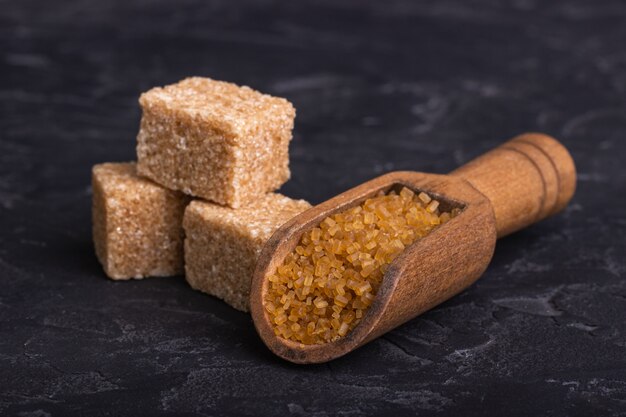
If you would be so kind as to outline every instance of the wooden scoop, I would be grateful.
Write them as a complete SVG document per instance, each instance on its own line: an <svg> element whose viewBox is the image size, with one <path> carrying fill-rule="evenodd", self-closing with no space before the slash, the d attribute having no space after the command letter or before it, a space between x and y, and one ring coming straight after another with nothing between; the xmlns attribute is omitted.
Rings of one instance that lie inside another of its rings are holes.
<svg viewBox="0 0 626 417"><path fill-rule="evenodd" d="M528 133L519 136L462 166L448 175L439 175L414 172L393 172L364 183L306 211L294 218L277 230L263 248L253 277L250 302L252 315L256 329L267 346L278 356L295 363L318 363L335 359L372 340L450 298L469 286L482 275L491 259L497 239L528 226L562 210L573 196L576 184L575 166L570 154L557 140L542 134ZM399 190L402 186L427 193L440 201L441 210L462 209L462 213L411 244L389 266L376 297L358 325L344 337L326 344L305 345L278 337L264 307L264 299L268 286L268 278L295 248L304 232L318 225L326 217L360 204L380 191Z"/></svg>

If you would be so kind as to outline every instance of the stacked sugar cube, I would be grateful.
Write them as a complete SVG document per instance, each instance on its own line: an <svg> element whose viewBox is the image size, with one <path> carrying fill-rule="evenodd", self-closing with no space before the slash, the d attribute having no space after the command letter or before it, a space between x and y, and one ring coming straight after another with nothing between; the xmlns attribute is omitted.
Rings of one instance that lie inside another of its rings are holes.
<svg viewBox="0 0 626 417"><path fill-rule="evenodd" d="M162 88L155 88L141 95L139 100L143 113L137 141L137 163L107 163L94 166L92 173L93 199L93 237L97 256L109 277L115 280L184 274L192 287L220 298L239 310L247 311L251 279L261 248L277 228L311 206L304 200L294 200L274 192L289 178L288 149L294 124L295 110L287 100L263 94L249 88L205 78L194 77Z"/></svg>

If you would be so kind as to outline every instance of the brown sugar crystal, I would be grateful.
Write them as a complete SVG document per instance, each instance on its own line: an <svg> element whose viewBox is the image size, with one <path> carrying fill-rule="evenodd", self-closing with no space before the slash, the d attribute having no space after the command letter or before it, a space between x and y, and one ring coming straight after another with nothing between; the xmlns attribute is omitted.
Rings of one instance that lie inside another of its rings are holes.
<svg viewBox="0 0 626 417"><path fill-rule="evenodd" d="M244 311L249 311L249 296L252 277L260 251L263 245L280 226L301 212L309 208L310 204L303 200L294 200L279 194L268 194L259 198L253 203L239 209L235 209L197 200L190 203L186 210L183 223L185 231L185 263L186 279L193 288L220 298L235 308Z"/></svg>
<svg viewBox="0 0 626 417"><path fill-rule="evenodd" d="M207 78L193 77L162 88L154 88L141 95L139 102L143 111L140 129L137 139L138 172L143 175L166 187L236 208L247 204L266 193L278 189L290 176L288 164L288 146L292 136L295 114L295 109L287 100L263 94L248 87L241 87L231 83L217 81Z"/></svg>
<svg viewBox="0 0 626 417"><path fill-rule="evenodd" d="M416 194L408 188L404 188L398 193L392 191L387 194L382 193L347 211L332 215L323 220L319 226L305 232L295 249L269 278L269 287L263 303L274 325L275 335L304 344L320 344L335 341L356 327L373 301L380 286L385 272L391 262L409 245L459 213L459 209L441 213L438 208L439 203L423 192Z"/></svg>
<svg viewBox="0 0 626 417"><path fill-rule="evenodd" d="M93 237L97 256L108 276L113 279L124 279L183 274L183 236L182 221L185 207L190 199L184 194L166 189L148 180L138 177L134 163L105 163L94 166L92 170L93 204L92 208L93 224Z"/></svg>

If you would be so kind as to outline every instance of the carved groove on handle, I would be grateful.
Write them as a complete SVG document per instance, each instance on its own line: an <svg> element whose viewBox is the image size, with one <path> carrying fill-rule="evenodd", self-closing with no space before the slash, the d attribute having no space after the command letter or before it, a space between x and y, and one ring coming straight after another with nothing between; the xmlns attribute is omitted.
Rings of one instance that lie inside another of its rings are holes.
<svg viewBox="0 0 626 417"><path fill-rule="evenodd" d="M556 182L558 187L558 173L554 170L550 173L545 172L534 159L520 149L508 146L504 146L503 149L518 153L524 156L535 168L540 177L543 191L541 199L541 205L537 213L537 217L533 220L536 222L546 217L555 207L557 200L557 196L556 192L550 192L551 196L554 195L553 201L549 209L546 205L548 200L548 185L549 180L546 180L546 177L551 175L554 176L554 182ZM553 168L555 166L551 164ZM553 182L550 182L551 185Z"/></svg>

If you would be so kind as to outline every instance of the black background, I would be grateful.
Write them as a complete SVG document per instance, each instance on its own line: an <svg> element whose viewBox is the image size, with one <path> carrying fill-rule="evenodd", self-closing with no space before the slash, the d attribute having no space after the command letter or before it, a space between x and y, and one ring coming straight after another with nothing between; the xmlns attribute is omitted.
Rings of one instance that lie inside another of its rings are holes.
<svg viewBox="0 0 626 417"><path fill-rule="evenodd" d="M0 414L25 416L112 415L357 415L361 414L478 415L626 415L626 213L626 3L619 1L459 0L352 2L145 0L78 1L0 0ZM256 335L250 318L218 300L191 290L180 277L116 283L106 279L93 253L90 228L90 167L99 162L132 160L139 120L138 95L153 86L168 84L190 75L208 76L247 85L291 100L299 111L291 151L292 179L281 192L316 203L392 169L445 173L516 134L530 129L556 135L572 151L579 173L578 192L564 213L499 241L494 260L483 278L463 294L345 357L322 366L295 366L273 357Z"/></svg>

